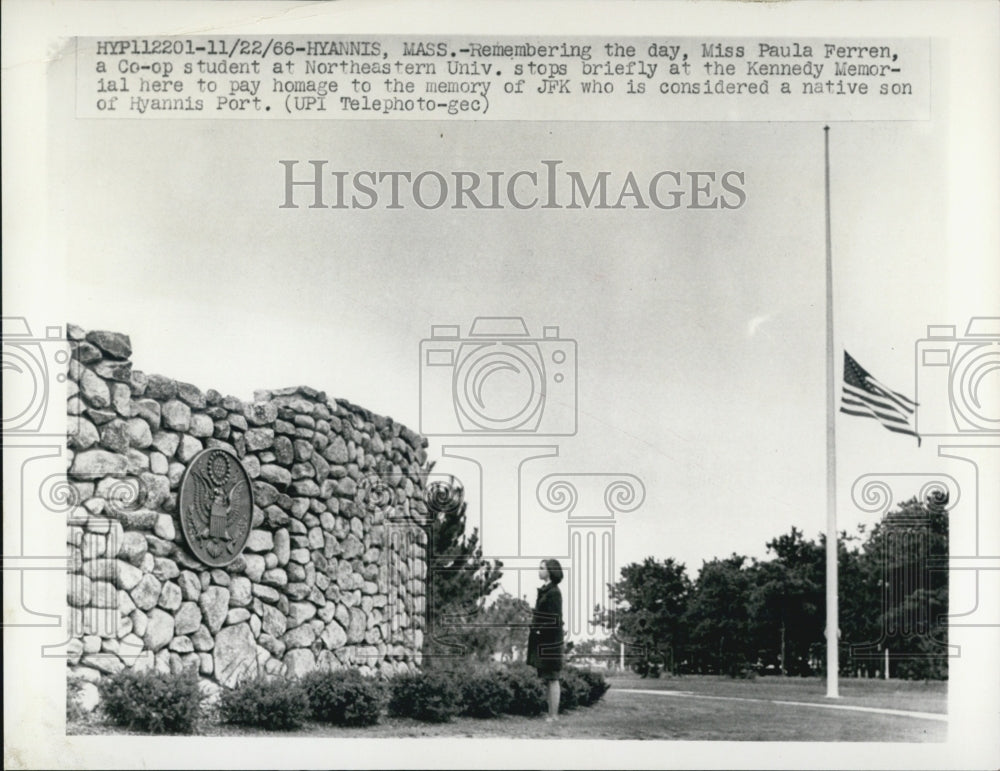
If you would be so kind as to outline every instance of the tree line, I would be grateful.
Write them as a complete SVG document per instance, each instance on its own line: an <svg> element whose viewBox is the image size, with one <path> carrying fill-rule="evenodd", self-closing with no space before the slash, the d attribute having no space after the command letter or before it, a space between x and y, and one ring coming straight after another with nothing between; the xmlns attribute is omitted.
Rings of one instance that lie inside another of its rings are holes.
<svg viewBox="0 0 1000 771"><path fill-rule="evenodd" d="M682 562L652 557L622 567L618 582L609 585L610 608L595 608L594 620L613 633L605 639L577 641L573 655L618 661L624 643L627 665L643 676L658 676L661 672L742 675L756 673L800 676L825 674L825 534L808 540L801 529L795 528L766 542L768 558L760 560L737 554L706 561L693 579ZM889 649L891 677L915 679L947 679L948 548L947 496L935 492L921 501L914 496L869 529L862 524L853 535L842 531L838 545L840 657L842 676L884 675L885 649ZM502 562L484 559L476 530L467 533L465 492L456 484L449 504L431 510L426 526L431 567L427 582L427 625L423 649L425 665L451 667L471 658L513 661L523 657L532 608L524 599L496 593L502 576Z"/></svg>
<svg viewBox="0 0 1000 771"><path fill-rule="evenodd" d="M611 608L597 608L595 619L614 631L609 639L581 643L578 653L616 658L624 642L628 666L644 676L657 676L662 672L681 673L817 675L825 673L825 535L811 541L796 528L767 542L768 558L762 561L737 554L704 562L696 578L690 578L684 565L671 558L660 560L653 557L622 567L620 580L609 587ZM914 679L946 679L947 675L948 549L947 497L934 493L922 501L909 499L869 530L862 525L854 536L842 531L838 544L840 655L842 676L873 676L884 673L885 651L889 651L891 677Z"/></svg>

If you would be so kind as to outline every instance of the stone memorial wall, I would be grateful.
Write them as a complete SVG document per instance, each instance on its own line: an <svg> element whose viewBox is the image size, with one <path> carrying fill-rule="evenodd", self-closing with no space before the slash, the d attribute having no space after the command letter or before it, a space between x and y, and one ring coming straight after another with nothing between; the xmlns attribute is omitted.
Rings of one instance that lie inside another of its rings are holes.
<svg viewBox="0 0 1000 771"><path fill-rule="evenodd" d="M68 519L69 676L86 680L93 697L99 677L130 667L175 672L195 668L212 690L260 673L293 677L317 668L358 667L364 674L405 672L419 666L424 624L426 553L424 482L428 470L425 439L392 420L307 387L256 392L252 403L132 368L129 336L68 326L71 356L67 381L69 514Z"/></svg>

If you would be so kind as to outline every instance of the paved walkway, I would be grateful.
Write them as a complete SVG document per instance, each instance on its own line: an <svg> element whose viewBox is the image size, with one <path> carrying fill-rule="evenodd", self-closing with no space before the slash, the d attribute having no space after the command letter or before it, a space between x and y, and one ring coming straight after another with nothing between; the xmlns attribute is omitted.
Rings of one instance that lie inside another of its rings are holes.
<svg viewBox="0 0 1000 771"><path fill-rule="evenodd" d="M859 706L831 703L822 703L727 696L708 695L687 691L619 688L613 688L609 693L619 692L648 694L673 697L766 703L779 705L872 713L891 715L932 720L947 722L949 716L945 714Z"/></svg>

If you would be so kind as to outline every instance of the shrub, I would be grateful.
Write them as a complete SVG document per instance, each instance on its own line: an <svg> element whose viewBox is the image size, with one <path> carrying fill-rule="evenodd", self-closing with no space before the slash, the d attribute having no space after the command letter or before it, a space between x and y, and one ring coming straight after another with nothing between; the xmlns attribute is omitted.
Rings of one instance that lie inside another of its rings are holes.
<svg viewBox="0 0 1000 771"><path fill-rule="evenodd" d="M427 722L449 722L461 709L461 694L455 682L455 677L445 672L432 671L410 674L397 675L390 680L391 692L389 703L389 711L391 715L411 717Z"/></svg>
<svg viewBox="0 0 1000 771"><path fill-rule="evenodd" d="M80 702L80 698L82 691L82 680L78 678L68 678L66 685L66 716L67 722L77 721L85 717L85 712Z"/></svg>
<svg viewBox="0 0 1000 771"><path fill-rule="evenodd" d="M464 714L480 718L491 718L499 716L509 710L513 694L512 690L501 670L490 668L484 668L467 674L461 681Z"/></svg>
<svg viewBox="0 0 1000 771"><path fill-rule="evenodd" d="M511 697L507 711L511 714L527 716L532 716L544 713L547 709L547 697L546 688L534 669L524 664L518 664L511 666L504 670L502 676L511 691Z"/></svg>
<svg viewBox="0 0 1000 771"><path fill-rule="evenodd" d="M631 669L644 678L659 678L662 670L662 662L657 658L652 657L648 658L643 658L635 660L631 663Z"/></svg>
<svg viewBox="0 0 1000 771"><path fill-rule="evenodd" d="M312 717L318 721L347 726L375 725L378 721L385 701L385 691L383 683L365 677L353 668L333 671L314 670L306 675L301 681L308 698Z"/></svg>
<svg viewBox="0 0 1000 771"><path fill-rule="evenodd" d="M136 672L132 670L124 670L116 674L103 677L98 687L102 702L103 712L115 725L155 733L188 733L193 730L201 711L201 703L204 697L200 690L196 673L191 670L185 670L177 675L152 671Z"/></svg>
<svg viewBox="0 0 1000 771"><path fill-rule="evenodd" d="M389 688L389 697L387 705L388 713L393 716L408 717L414 712L418 695L424 675L421 671L394 675L388 682Z"/></svg>
<svg viewBox="0 0 1000 771"><path fill-rule="evenodd" d="M583 707L590 706L593 702L590 697L591 691L589 681L584 678L579 672L576 672L573 686L576 690L578 705Z"/></svg>
<svg viewBox="0 0 1000 771"><path fill-rule="evenodd" d="M299 682L277 678L271 679L258 677L243 681L236 688L222 692L219 703L220 718L225 722L249 726L285 730L300 728L309 716L309 701L305 690Z"/></svg>
<svg viewBox="0 0 1000 771"><path fill-rule="evenodd" d="M590 692L590 686L577 671L571 668L563 668L560 677L561 692L560 697L560 712L571 710L585 704Z"/></svg>
<svg viewBox="0 0 1000 771"><path fill-rule="evenodd" d="M602 673L589 670L577 670L578 675L587 683L589 689L585 700L581 703L588 706L600 700L609 688L610 686Z"/></svg>

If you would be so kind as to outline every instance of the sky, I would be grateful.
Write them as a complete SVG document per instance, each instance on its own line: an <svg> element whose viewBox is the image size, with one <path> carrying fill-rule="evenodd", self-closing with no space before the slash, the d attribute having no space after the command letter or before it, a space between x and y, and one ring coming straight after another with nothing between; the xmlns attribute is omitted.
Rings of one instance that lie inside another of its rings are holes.
<svg viewBox="0 0 1000 771"><path fill-rule="evenodd" d="M136 366L248 399L256 389L308 383L419 429L420 343L436 324L460 324L463 336L476 316L521 316L535 335L550 324L577 344L577 434L557 440L559 455L525 465L521 505L528 555L564 554L566 519L544 513L532 496L538 480L550 473L627 473L643 481L645 502L617 519L615 555L618 566L650 556L676 558L695 575L703 560L736 552L763 559L766 541L796 526L813 538L826 526L823 130L817 123L302 123L76 120L52 142L62 184L54 187L56 206L64 212L68 322L130 333ZM936 216L944 171L943 140L933 123L836 124L831 132L836 377L843 347L891 388L913 395L915 387L914 345L930 323L966 323L940 289L949 279L944 220ZM743 172L747 203L737 210L560 211L348 210L283 209L283 159L326 159L334 170L542 170L541 160L562 160L565 169L647 177L663 169ZM850 484L862 473L926 464L930 452L868 420L838 418L840 526L850 530L866 517L849 506ZM477 473L470 463L443 458L437 467L463 479L476 520ZM441 459L441 442L432 442L429 456Z"/></svg>

